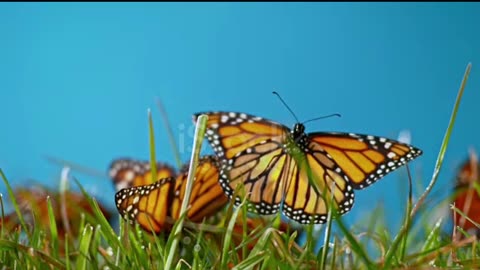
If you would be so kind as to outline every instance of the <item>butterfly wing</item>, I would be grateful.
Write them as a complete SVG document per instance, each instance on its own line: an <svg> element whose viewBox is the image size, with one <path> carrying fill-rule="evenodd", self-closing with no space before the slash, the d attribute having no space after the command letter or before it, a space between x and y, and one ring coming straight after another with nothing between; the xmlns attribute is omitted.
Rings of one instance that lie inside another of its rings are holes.
<svg viewBox="0 0 480 270"><path fill-rule="evenodd" d="M208 112L204 113L198 113L193 116L194 122L200 114L206 114L208 118L206 136L216 154L220 158L230 160L236 155L254 146L256 146L268 140L276 142L280 144L285 141L285 137L289 131L287 127L272 121L244 113L226 112Z"/></svg>
<svg viewBox="0 0 480 270"><path fill-rule="evenodd" d="M187 213L188 219L194 222L200 222L205 218L215 214L224 206L225 206L228 200L223 191L218 181L219 177L219 168L217 160L214 156L205 156L200 158L196 171L191 194L189 202L190 208ZM181 171L179 175L176 179L174 197L171 208L171 214L174 219L178 219L180 216L180 211L185 195L189 167L186 165Z"/></svg>
<svg viewBox="0 0 480 270"><path fill-rule="evenodd" d="M235 189L242 184L245 192L250 192L249 201L249 211L268 215L278 212L282 199L285 183L289 176L283 170L290 159L283 151L283 143L288 135L289 129L282 125L266 119L243 113L227 112L208 112L194 114L194 122L200 114L206 114L208 117L206 137L220 161L220 183L226 195L232 199ZM237 206L245 194L241 194L234 199Z"/></svg>
<svg viewBox="0 0 480 270"><path fill-rule="evenodd" d="M168 216L168 210L171 202L172 194L175 178L168 177L149 185L139 186L123 189L116 193L115 198L117 208L120 214L132 224L136 222L145 230L149 232L153 231L156 233L160 233L165 226Z"/></svg>
<svg viewBox="0 0 480 270"><path fill-rule="evenodd" d="M148 185L154 183L151 174L151 167L149 161L141 161L125 158L117 159L112 162L109 168L109 174L113 181L116 191L120 191L121 189L136 186ZM157 164L157 178L158 180L170 177L176 177L175 169L168 164L159 162Z"/></svg>
<svg viewBox="0 0 480 270"><path fill-rule="evenodd" d="M346 174L351 184L354 189L362 189L367 187L374 183L387 174L399 168L422 154L421 150L410 145L382 137L367 135L350 133L330 132L319 132L308 134L311 149L323 149L335 162L345 175Z"/></svg>
<svg viewBox="0 0 480 270"><path fill-rule="evenodd" d="M320 224L327 222L328 208L327 200L332 202L337 209L339 214L342 215L350 211L354 203L354 193L349 179L345 173L323 149L315 147L315 145L307 140L302 148L307 149L301 159L292 159L288 169L290 181L287 187L284 201L283 212L286 216L300 223L313 223ZM316 181L318 190L312 185L312 181Z"/></svg>

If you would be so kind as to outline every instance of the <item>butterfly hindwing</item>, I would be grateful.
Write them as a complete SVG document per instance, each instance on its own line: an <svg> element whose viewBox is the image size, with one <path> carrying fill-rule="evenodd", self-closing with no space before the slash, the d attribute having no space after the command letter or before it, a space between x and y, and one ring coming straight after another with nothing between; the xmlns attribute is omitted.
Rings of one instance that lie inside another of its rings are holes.
<svg viewBox="0 0 480 270"><path fill-rule="evenodd" d="M278 213L281 204L288 178L287 164L291 159L283 152L281 144L272 140L268 140L259 144L244 150L231 159L222 161L220 176L220 182L226 194L231 198L237 188L239 188L238 197L235 198L235 205L239 205L244 196L249 194L248 207L249 211L266 215Z"/></svg>
<svg viewBox="0 0 480 270"><path fill-rule="evenodd" d="M129 219L132 224L135 221L145 230L149 232L153 230L155 233L159 233L165 226L166 221L169 216L169 207L171 202L173 186L176 178L168 177L149 185L137 186L123 189L116 193L115 198L117 208L120 214L125 218Z"/></svg>
<svg viewBox="0 0 480 270"><path fill-rule="evenodd" d="M290 167L291 174L290 181L287 187L283 209L283 213L288 217L300 223L325 223L328 212L328 204L327 200L332 202L340 214L350 211L354 203L354 192L349 179L342 170L334 161L331 156L322 149L313 147L307 140L306 142L309 150L305 152L305 158L301 160L292 159ZM312 171L311 172L309 181L308 170ZM297 164L302 161L307 165ZM315 180L315 183L310 182Z"/></svg>

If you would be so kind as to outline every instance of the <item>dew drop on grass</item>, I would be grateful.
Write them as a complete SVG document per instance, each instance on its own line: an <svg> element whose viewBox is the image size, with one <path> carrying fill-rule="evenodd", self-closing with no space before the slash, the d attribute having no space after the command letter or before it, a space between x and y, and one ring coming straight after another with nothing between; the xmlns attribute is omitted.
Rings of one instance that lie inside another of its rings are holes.
<svg viewBox="0 0 480 270"><path fill-rule="evenodd" d="M183 243L186 245L189 245L191 242L191 238L187 236L186 235L183 239Z"/></svg>

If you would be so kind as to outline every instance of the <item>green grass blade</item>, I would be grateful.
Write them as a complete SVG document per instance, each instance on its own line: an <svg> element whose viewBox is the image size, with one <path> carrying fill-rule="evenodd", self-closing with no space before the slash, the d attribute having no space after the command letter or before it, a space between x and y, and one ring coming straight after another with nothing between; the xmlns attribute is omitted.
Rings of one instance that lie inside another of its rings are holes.
<svg viewBox="0 0 480 270"><path fill-rule="evenodd" d="M471 62L467 66L466 70L459 89L453 110L446 132L443 139L440 151L437 158L434 171L431 182L430 182L425 191L419 199L412 211L412 216L417 210L423 202L435 184L438 178L440 171L450 138L456 118L457 114L464 91L471 69Z"/></svg>
<svg viewBox="0 0 480 270"><path fill-rule="evenodd" d="M152 116L151 111L152 110L148 109L148 113L149 131L150 154L150 160L152 179L152 183L157 181L158 180L157 176L157 172L156 163L157 165L155 150L155 144L154 129Z"/></svg>
<svg viewBox="0 0 480 270"><path fill-rule="evenodd" d="M413 202L413 201L412 179L409 168L407 163L406 167L408 175L409 185L408 195L406 212L405 213L405 222L404 222L406 229L405 235L403 238L401 249L400 260L402 262L405 256L409 231L411 220L410 213L412 208Z"/></svg>
<svg viewBox="0 0 480 270"><path fill-rule="evenodd" d="M228 250L231 244L233 235L233 231L236 221L241 210L246 201L245 199L244 199L241 204L236 207L233 211L232 215L228 223L227 229L224 238L223 247L221 255L221 269L226 269L229 256L228 254ZM252 249L251 255L254 251Z"/></svg>
<svg viewBox="0 0 480 270"><path fill-rule="evenodd" d="M193 149L190 162L185 194L184 200L183 200L180 212L181 216L185 215L188 207L192 189L193 183L198 162L202 144L206 130L206 126L208 118L206 115L200 115L197 120L195 132L193 145ZM178 238L176 237L173 240L172 245L169 251L165 265L165 269L172 269L173 262L178 244ZM179 235L183 228L183 219L181 218L178 225L173 232L174 236Z"/></svg>
<svg viewBox="0 0 480 270"><path fill-rule="evenodd" d="M243 242L246 242L248 237L248 232L247 211L247 207L241 207L242 220L244 221L242 224L242 234ZM247 257L247 245L243 245L242 250L242 257L245 258Z"/></svg>
<svg viewBox="0 0 480 270"><path fill-rule="evenodd" d="M79 188L85 198L89 204L93 211L94 215L93 219L100 225L103 232L108 242L113 244L121 248L121 252L127 252L124 247L118 238L116 233L111 226L109 222L103 214L98 204L95 199L90 196L79 182L77 179L73 178L74 181Z"/></svg>
<svg viewBox="0 0 480 270"><path fill-rule="evenodd" d="M142 240L140 235L142 231L139 228L137 224L134 228L134 230L132 230L128 232L131 245L130 244L130 249L126 252L129 252L128 256L132 259L132 262L134 262L134 265L142 266L146 269L150 269L149 260L145 251L144 244Z"/></svg>
<svg viewBox="0 0 480 270"><path fill-rule="evenodd" d="M248 269L252 269L263 261L265 261L269 255L269 252L263 251L261 251L252 256L250 256L246 259L244 260L233 268L231 269L233 270Z"/></svg>
<svg viewBox="0 0 480 270"><path fill-rule="evenodd" d="M58 233L56 220L54 215L54 211L52 206L50 197L47 197L47 207L49 219L50 227L51 239L50 243L52 244L53 253L57 258L59 254L58 241L59 241L58 237Z"/></svg>
<svg viewBox="0 0 480 270"><path fill-rule="evenodd" d="M90 176L103 179L104 178L109 178L109 175L105 172L90 168L67 160L52 156L46 155L43 158L47 160L48 162L64 167L68 167L77 172L81 172Z"/></svg>
<svg viewBox="0 0 480 270"><path fill-rule="evenodd" d="M455 208L452 204L452 208L456 213L457 214L461 215L466 220L470 222L476 226L478 228L480 228L480 224L473 220L468 216L461 210L456 207Z"/></svg>
<svg viewBox="0 0 480 270"><path fill-rule="evenodd" d="M5 175L4 174L2 169L0 169L0 174L6 186L14 208L20 222L21 226L25 232L27 236L28 239L31 240L31 234L28 229L26 225L25 221L19 207L17 202L13 191Z"/></svg>
<svg viewBox="0 0 480 270"><path fill-rule="evenodd" d="M21 244L16 242L0 239L0 250L7 250L13 253L19 251L24 254L26 258L34 258L38 261L44 262L49 264L55 268L53 269L58 269L62 270L65 269L65 265L59 260L39 250ZM5 269L10 269L9 267Z"/></svg>
<svg viewBox="0 0 480 270"><path fill-rule="evenodd" d="M201 269L201 264L200 251L202 243L202 240L206 240L202 237L204 236L204 231L202 230L201 229L199 233L197 236L197 240L195 246L194 244L193 252L193 256L192 269Z"/></svg>
<svg viewBox="0 0 480 270"><path fill-rule="evenodd" d="M427 251L435 248L435 244L434 244L437 240L438 235L441 228L442 222L444 220L440 219L439 219L431 230L426 239L424 244L421 249L422 252L426 252Z"/></svg>
<svg viewBox="0 0 480 270"><path fill-rule="evenodd" d="M364 249L356 239L350 232L343 223L338 219L337 218L336 222L341 231L342 231L347 239L350 246L353 252L354 251L360 258L365 264L368 269L372 269L373 268L373 264L366 253Z"/></svg>
<svg viewBox="0 0 480 270"><path fill-rule="evenodd" d="M3 194L0 193L0 202L1 212L1 216L2 222L0 228L0 237L2 240L5 236L4 227L5 214L4 209L3 197Z"/></svg>
<svg viewBox="0 0 480 270"><path fill-rule="evenodd" d="M336 267L336 260L338 245L338 240L336 236L334 238L334 243L333 248L331 261L330 265L330 269L335 269Z"/></svg>
<svg viewBox="0 0 480 270"><path fill-rule="evenodd" d="M277 248L275 252L281 256L282 260L286 260L291 267L295 265L292 254L289 248L292 239L287 238L287 239L283 238L282 236L277 229L273 229L272 232L270 241L271 241L273 246ZM291 236L291 237L295 237L296 236L296 232L294 232Z"/></svg>
<svg viewBox="0 0 480 270"><path fill-rule="evenodd" d="M170 123L168 119L168 116L166 111L164 107L159 98L156 98L156 100L157 106L162 116L166 130L167 133L169 138L170 144L172 146L172 150L178 168L182 168L182 163L181 156L176 143Z"/></svg>
<svg viewBox="0 0 480 270"><path fill-rule="evenodd" d="M470 62L467 66L463 79L460 86L450 120L442 142L441 146L434 169L433 175L431 180L429 184L426 189L417 202L413 208L410 214L410 218L412 219L434 186L437 181L439 173L443 163L443 161L453 128L456 118L457 112L459 108L460 102L470 73L471 67ZM391 265L391 261L400 242L407 229L406 224L404 224L395 238L392 244L388 250L386 256L384 264L385 267L389 267Z"/></svg>
<svg viewBox="0 0 480 270"><path fill-rule="evenodd" d="M70 167L64 167L61 172L60 185L60 213L64 227L66 231L69 236L72 235L69 220L68 221L67 202L66 193L68 190L68 175L70 171Z"/></svg>
<svg viewBox="0 0 480 270"><path fill-rule="evenodd" d="M93 229L93 227L88 225L89 226L85 226L79 240L79 253L78 259L76 265L76 269L79 270L83 270L87 269L87 266L90 259L89 252L90 243L92 239Z"/></svg>
<svg viewBox="0 0 480 270"><path fill-rule="evenodd" d="M322 254L320 260L320 268L321 270L325 269L326 265L329 246L331 230L332 222L332 214L335 210L336 211L335 207L329 207L327 215L327 222L325 230L325 234L323 246L322 250ZM333 191L331 197L327 198L329 202L328 203L327 205L333 205L333 199L334 191ZM335 190L333 185L331 190ZM336 216L338 215L333 215Z"/></svg>
<svg viewBox="0 0 480 270"><path fill-rule="evenodd" d="M101 226L100 225L96 225L93 231L91 243L89 249L91 261L90 265L92 265L95 267L94 268L98 269L99 265L99 262L97 256L96 256L99 250L100 244L101 238L100 240L101 232L100 234L101 228Z"/></svg>
<svg viewBox="0 0 480 270"><path fill-rule="evenodd" d="M64 234L65 248L65 255L67 259L64 261L66 261L65 264L65 268L68 270L72 269L71 268L69 257L69 250L68 239L68 235L66 234Z"/></svg>

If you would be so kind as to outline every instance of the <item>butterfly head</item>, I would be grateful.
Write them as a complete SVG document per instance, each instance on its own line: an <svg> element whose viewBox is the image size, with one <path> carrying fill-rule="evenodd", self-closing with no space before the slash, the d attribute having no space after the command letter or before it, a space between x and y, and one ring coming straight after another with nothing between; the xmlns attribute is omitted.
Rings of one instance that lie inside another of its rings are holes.
<svg viewBox="0 0 480 270"><path fill-rule="evenodd" d="M291 132L294 138L295 139L300 138L304 136L305 136L305 126L301 123L296 123L293 128Z"/></svg>

